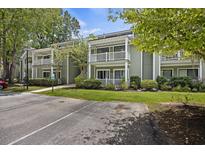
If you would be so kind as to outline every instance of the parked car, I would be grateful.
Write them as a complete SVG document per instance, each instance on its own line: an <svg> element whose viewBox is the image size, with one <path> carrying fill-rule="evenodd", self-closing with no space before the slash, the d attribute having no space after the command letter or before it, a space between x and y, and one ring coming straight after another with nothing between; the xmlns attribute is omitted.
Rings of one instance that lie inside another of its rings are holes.
<svg viewBox="0 0 205 154"><path fill-rule="evenodd" d="M0 80L0 89L4 89L8 87L8 84L5 80L1 79Z"/></svg>

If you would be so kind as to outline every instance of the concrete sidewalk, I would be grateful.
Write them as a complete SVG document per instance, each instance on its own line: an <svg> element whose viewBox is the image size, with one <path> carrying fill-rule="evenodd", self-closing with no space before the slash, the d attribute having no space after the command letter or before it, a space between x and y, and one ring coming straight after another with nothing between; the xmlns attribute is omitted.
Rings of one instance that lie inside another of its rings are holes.
<svg viewBox="0 0 205 154"><path fill-rule="evenodd" d="M53 88L55 89L68 88L74 88L75 86L75 84L68 84L70 85L66 85L54 86ZM52 88L53 87L50 87L48 88L41 89L32 91L28 92L31 93L34 92L32 93L38 92L42 92L52 90Z"/></svg>

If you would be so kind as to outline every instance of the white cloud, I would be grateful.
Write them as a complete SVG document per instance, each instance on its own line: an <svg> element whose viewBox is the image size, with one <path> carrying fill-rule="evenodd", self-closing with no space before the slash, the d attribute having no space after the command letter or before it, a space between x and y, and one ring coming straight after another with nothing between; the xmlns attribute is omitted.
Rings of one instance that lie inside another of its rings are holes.
<svg viewBox="0 0 205 154"><path fill-rule="evenodd" d="M81 30L81 35L86 36L88 36L90 34L94 34L101 31L101 29L99 28L94 28L92 29L87 29Z"/></svg>
<svg viewBox="0 0 205 154"><path fill-rule="evenodd" d="M78 19L79 23L81 27L82 28L86 26L87 25L86 22L85 22L82 20Z"/></svg>

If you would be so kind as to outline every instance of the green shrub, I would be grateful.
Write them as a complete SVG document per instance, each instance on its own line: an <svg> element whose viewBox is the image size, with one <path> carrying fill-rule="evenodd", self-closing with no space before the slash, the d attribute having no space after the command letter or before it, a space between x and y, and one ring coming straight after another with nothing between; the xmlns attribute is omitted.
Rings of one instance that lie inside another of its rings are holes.
<svg viewBox="0 0 205 154"><path fill-rule="evenodd" d="M205 92L205 85L203 83L200 89L200 92Z"/></svg>
<svg viewBox="0 0 205 154"><path fill-rule="evenodd" d="M94 79L88 79L84 80L83 84L83 88L90 89L96 89L100 88L101 84L101 81Z"/></svg>
<svg viewBox="0 0 205 154"><path fill-rule="evenodd" d="M120 88L121 90L125 90L128 89L128 85L126 83L124 79L122 80L121 80L120 84Z"/></svg>
<svg viewBox="0 0 205 154"><path fill-rule="evenodd" d="M173 88L169 85L168 84L168 83L165 83L161 85L160 89L164 91L169 91Z"/></svg>
<svg viewBox="0 0 205 154"><path fill-rule="evenodd" d="M52 80L47 78L38 78L34 79L30 79L29 81L29 85L34 86L52 86ZM56 78L54 81L53 79L53 83L54 87L56 85L58 85L58 81Z"/></svg>
<svg viewBox="0 0 205 154"><path fill-rule="evenodd" d="M104 88L107 90L115 90L115 85L111 83L109 84L107 84Z"/></svg>
<svg viewBox="0 0 205 154"><path fill-rule="evenodd" d="M138 76L131 76L130 79L130 86L135 89L136 89L140 88L141 80L142 79Z"/></svg>
<svg viewBox="0 0 205 154"><path fill-rule="evenodd" d="M156 80L158 84L158 88L162 90L161 87L163 85L168 81L165 77L161 76L157 76Z"/></svg>
<svg viewBox="0 0 205 154"><path fill-rule="evenodd" d="M201 87L202 89L203 83L203 82L196 80L197 81L192 81L192 83L190 87L192 89L197 89L197 91L200 91Z"/></svg>
<svg viewBox="0 0 205 154"><path fill-rule="evenodd" d="M74 80L77 88L83 88L84 84L84 80L86 80L86 77L82 75L78 75L80 76L77 76Z"/></svg>
<svg viewBox="0 0 205 154"><path fill-rule="evenodd" d="M177 86L172 89L173 91L182 92L190 92L191 90L191 88L187 86L181 87L180 85L178 86Z"/></svg>
<svg viewBox="0 0 205 154"><path fill-rule="evenodd" d="M142 80L141 85L142 88L146 90L150 90L157 89L158 86L156 81L152 80Z"/></svg>
<svg viewBox="0 0 205 154"><path fill-rule="evenodd" d="M191 86L192 82L191 78L187 77L172 77L169 82L169 84L173 87L181 86L182 87L188 86L189 88Z"/></svg>
<svg viewBox="0 0 205 154"><path fill-rule="evenodd" d="M134 81L133 81L131 82L130 83L130 88L137 89L138 89L138 87Z"/></svg>
<svg viewBox="0 0 205 154"><path fill-rule="evenodd" d="M194 88L190 91L194 92L198 92L197 88Z"/></svg>

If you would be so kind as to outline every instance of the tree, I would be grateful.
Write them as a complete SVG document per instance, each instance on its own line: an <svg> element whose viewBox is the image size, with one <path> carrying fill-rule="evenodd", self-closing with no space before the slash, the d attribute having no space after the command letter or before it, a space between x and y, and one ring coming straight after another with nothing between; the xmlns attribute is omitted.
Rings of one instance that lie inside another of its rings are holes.
<svg viewBox="0 0 205 154"><path fill-rule="evenodd" d="M123 19L127 23L132 24L132 30L135 36L132 42L140 51L152 52L156 52L160 54L167 55L171 55L175 54L178 50L183 50L185 56L189 57L194 56L205 59L205 14L205 9L123 9L119 10L111 10L108 18L113 21L119 18Z"/></svg>
<svg viewBox="0 0 205 154"><path fill-rule="evenodd" d="M77 35L80 27L78 21L74 18L70 16L68 12L62 15L62 9L0 9L0 60L3 64L3 79L9 79L9 82L12 82L16 64L18 61L18 57L22 54L22 50L27 47L40 48L48 47L52 44L58 42L69 40L72 36Z"/></svg>

